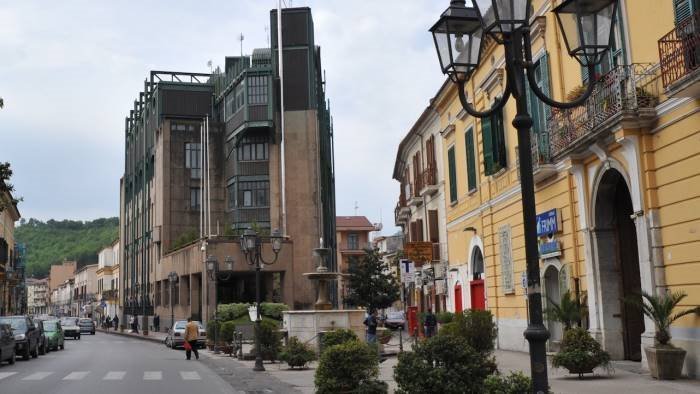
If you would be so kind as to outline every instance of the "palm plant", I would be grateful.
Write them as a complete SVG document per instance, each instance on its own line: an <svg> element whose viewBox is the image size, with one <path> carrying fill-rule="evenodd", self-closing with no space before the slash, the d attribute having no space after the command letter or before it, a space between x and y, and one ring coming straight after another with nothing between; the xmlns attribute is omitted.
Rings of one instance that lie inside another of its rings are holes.
<svg viewBox="0 0 700 394"><path fill-rule="evenodd" d="M562 296L559 304L550 298L548 298L551 304L551 307L546 308L545 312L550 320L561 322L564 326L564 331L571 329L575 322L579 324L587 312L585 297L584 295L580 300L568 290Z"/></svg>
<svg viewBox="0 0 700 394"><path fill-rule="evenodd" d="M626 302L630 303L638 308L655 323L656 327L655 341L657 345L664 346L669 346L669 342L671 338L669 329L671 324L675 321L686 315L693 313L700 314L700 306L678 312L674 314L673 311L688 294L682 291L677 292L669 292L659 295L651 295L645 292L640 295L629 298Z"/></svg>

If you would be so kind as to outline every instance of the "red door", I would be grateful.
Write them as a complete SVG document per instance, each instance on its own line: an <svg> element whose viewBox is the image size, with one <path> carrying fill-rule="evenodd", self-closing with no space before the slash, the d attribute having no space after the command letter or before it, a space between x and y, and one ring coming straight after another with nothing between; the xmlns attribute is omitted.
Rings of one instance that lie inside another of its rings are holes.
<svg viewBox="0 0 700 394"><path fill-rule="evenodd" d="M485 300L484 283L483 278L479 280L474 280L470 282L471 307L472 309L479 310L485 310Z"/></svg>
<svg viewBox="0 0 700 394"><path fill-rule="evenodd" d="M459 313L463 312L462 297L462 289L461 284L457 284L454 288L454 297L455 313Z"/></svg>

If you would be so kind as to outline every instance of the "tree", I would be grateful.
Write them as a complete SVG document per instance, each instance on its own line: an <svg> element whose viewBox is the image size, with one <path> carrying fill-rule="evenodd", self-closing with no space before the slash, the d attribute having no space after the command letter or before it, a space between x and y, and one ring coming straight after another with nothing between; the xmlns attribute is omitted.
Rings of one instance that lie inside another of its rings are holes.
<svg viewBox="0 0 700 394"><path fill-rule="evenodd" d="M671 324L675 321L686 315L694 313L700 315L700 307L696 307L673 313L683 299L687 297L687 293L682 291L665 293L658 295L654 295L644 292L640 295L631 297L625 300L638 308L655 323L656 327L655 341L657 345L664 346L668 346L671 338L670 329Z"/></svg>
<svg viewBox="0 0 700 394"><path fill-rule="evenodd" d="M370 310L383 309L392 305L392 303L399 299L400 286L396 278L391 271L389 265L380 258L378 250L374 249L366 249L365 254L361 259L351 258L348 271L350 292L346 299L348 304L364 307Z"/></svg>

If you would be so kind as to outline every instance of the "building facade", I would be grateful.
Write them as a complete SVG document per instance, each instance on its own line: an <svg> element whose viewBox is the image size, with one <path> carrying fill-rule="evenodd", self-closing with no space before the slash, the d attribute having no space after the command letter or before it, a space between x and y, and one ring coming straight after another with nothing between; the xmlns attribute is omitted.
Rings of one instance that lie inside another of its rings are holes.
<svg viewBox="0 0 700 394"><path fill-rule="evenodd" d="M22 300L20 292L23 287L24 273L21 265L23 261L18 259L16 252L17 247L14 236L15 224L21 217L17 204L10 192L6 190L4 182L0 186L0 315L20 313L18 306Z"/></svg>
<svg viewBox="0 0 700 394"><path fill-rule="evenodd" d="M27 302L28 308L27 313L35 315L45 315L49 314L50 298L50 294L48 290L48 278L38 279L28 278L26 279L27 293Z"/></svg>
<svg viewBox="0 0 700 394"><path fill-rule="evenodd" d="M587 299L588 317L583 323L614 359L635 360L646 366L644 347L653 344L654 323L621 300L642 291L653 294L680 290L688 294L681 308L700 305L698 278L700 234L696 229L700 219L700 166L696 164L700 147L700 87L697 56L698 30L697 2L689 1L662 2L651 0L620 1L612 48L591 77L566 52L551 10L559 1L534 0L530 31L536 82L542 91L560 101L575 98L591 80L596 84L592 95L582 106L571 110L553 110L529 93L528 106L533 119L532 142L543 304L557 302L566 291ZM449 271L448 294L467 308L489 308L497 319L499 348L525 351L529 347L522 334L528 323L524 281L525 261L516 131L510 124L516 112L513 99L498 114L486 119L471 118L462 108L454 84L444 84L432 101L440 119L442 159L446 169L446 206ZM478 110L488 109L505 90L503 47L487 39L482 50L482 64L467 83L467 93ZM674 344L687 350L685 374L700 375L700 318L691 314L676 322L671 329ZM550 350L555 350L563 334L560 324L548 320Z"/></svg>
<svg viewBox="0 0 700 394"><path fill-rule="evenodd" d="M336 238L337 242L336 257L338 264L338 272L347 274L353 259L361 259L365 253L365 250L372 247L370 240L370 233L378 230L377 226L373 225L365 216L336 216ZM337 289L338 304L348 308L345 300L350 290L347 281L341 280Z"/></svg>
<svg viewBox="0 0 700 394"><path fill-rule="evenodd" d="M213 313L216 302L251 302L254 298L254 275L240 250L238 237L245 229L252 228L263 236L278 228L287 239L277 262L265 269L262 292L266 300L284 302L294 309L309 307L315 299L314 288L302 273L314 270L310 252L322 242L324 247L335 248L335 209L331 122L321 71L320 48L314 44L311 10L307 8L283 9L284 108L281 112L276 10L270 13L272 47L253 50L252 56L226 57L224 70L217 69L213 74L152 72L126 121L125 174L121 181L120 235L123 256L120 262L121 297L124 314L144 316L161 315L162 328L169 326L171 303L176 319L190 317L206 321ZM222 264L227 257L234 260L234 273L215 281L202 269L208 255ZM169 272L175 272L178 278L170 298ZM268 244L262 246L267 259L272 255ZM202 226L204 213L211 225ZM208 124L208 133L202 138L202 128Z"/></svg>
<svg viewBox="0 0 700 394"><path fill-rule="evenodd" d="M445 199L443 151L439 114L431 101L399 145L394 167L393 178L400 182L399 200L395 210L395 223L402 228L404 239L407 244L425 242L432 244L432 254L424 261L415 261L413 266L418 273L414 282L405 284L407 306L417 306L420 313L430 309L434 311L444 311L447 307L447 303L444 268L447 260L447 243L445 207Z"/></svg>
<svg viewBox="0 0 700 394"><path fill-rule="evenodd" d="M74 281L73 310L77 311L77 316L88 317L94 317L95 308L98 306L97 289L98 289L97 276L98 264L91 264L82 267L76 272Z"/></svg>
<svg viewBox="0 0 700 394"><path fill-rule="evenodd" d="M120 313L119 306L119 293L118 289L119 279L118 273L120 252L118 239L113 244L102 249L98 254L98 261L96 273L97 288L96 293L97 306L95 309L97 317L104 317L109 316L112 318Z"/></svg>

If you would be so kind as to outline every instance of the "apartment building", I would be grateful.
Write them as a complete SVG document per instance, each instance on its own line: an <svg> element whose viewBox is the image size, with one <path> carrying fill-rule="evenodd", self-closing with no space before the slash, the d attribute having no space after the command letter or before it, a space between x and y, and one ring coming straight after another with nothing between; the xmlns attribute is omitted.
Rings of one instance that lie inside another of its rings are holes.
<svg viewBox="0 0 700 394"><path fill-rule="evenodd" d="M335 248L335 208L331 121L322 78L320 49L314 42L312 15L310 8L288 8L282 10L284 75L284 106L281 112L280 68L278 64L277 11L270 12L271 47L252 50L252 55L226 57L224 69L208 74L152 71L125 122L125 173L121 182L120 236L122 251L120 265L121 297L124 314L145 316L160 315L163 328L169 326L170 305L168 273L176 272L178 279L174 284L173 307L176 319L191 317L207 321L217 302L251 302L254 298L254 275L240 250L239 234L250 227L263 236L278 228L287 237L276 263L265 267L262 292L265 300L283 302L296 309L310 307L316 297L312 285L302 274L313 270L312 249L320 246ZM214 282L204 269L204 260L210 256L222 264L227 258L234 260L233 273ZM202 228L203 204L210 201L206 214L212 225ZM265 259L273 257L269 242L262 242ZM208 124L208 136L203 139L200 132ZM208 188L210 199L202 194Z"/></svg>
<svg viewBox="0 0 700 394"><path fill-rule="evenodd" d="M364 216L336 216L336 238L337 242L336 257L338 264L338 272L347 273L353 259L361 259L367 249L372 247L370 240L370 232L377 231L378 227L374 225ZM339 301L339 305L348 306L345 301L349 291L348 285L346 281L341 280L337 289L337 296Z"/></svg>
<svg viewBox="0 0 700 394"><path fill-rule="evenodd" d="M17 204L10 192L6 190L4 183L0 186L0 315L18 313L17 308L19 292L22 288L23 278L23 271L17 265L16 245L14 236L15 224L21 217Z"/></svg>
<svg viewBox="0 0 700 394"><path fill-rule="evenodd" d="M48 278L38 279L28 278L26 279L27 293L27 303L28 307L27 312L34 315L40 315L49 314L50 298L50 294L48 290Z"/></svg>
<svg viewBox="0 0 700 394"><path fill-rule="evenodd" d="M73 310L77 310L77 316L93 317L98 300L96 296L98 286L97 277L98 264L88 264L77 270L74 277L74 291L72 303L73 305Z"/></svg>
<svg viewBox="0 0 700 394"><path fill-rule="evenodd" d="M120 313L119 306L119 289L118 291L119 278L118 274L119 268L119 259L120 255L119 240L115 240L113 244L102 249L98 254L98 261L96 273L97 288L96 293L97 307L95 308L98 316L103 317L110 316L112 318Z"/></svg>
<svg viewBox="0 0 700 394"><path fill-rule="evenodd" d="M700 91L698 9L695 1L662 2L653 0L620 1L611 50L596 69L596 75L589 75L568 55L551 11L560 1L534 0L530 31L536 82L542 91L560 101L575 98L587 83L596 83L591 97L581 106L571 110L553 110L529 93L528 106L534 122L531 147L533 156L541 274L545 305L568 291L588 299L587 329L615 359L638 361L645 368L643 347L653 343L654 323L622 301L627 295L681 290L688 294L681 308L700 305L697 252L700 242L697 229L700 218L700 166L697 161L700 144ZM497 319L499 348L526 351L528 346L522 334L527 325L527 309L524 285L525 261L516 131L510 124L516 112L514 100L508 101L502 111L488 119L474 119L462 109L454 83L445 83L431 102L438 114L443 148L441 159L446 168L446 223L449 267L448 294L455 300L448 305L490 309ZM488 38L482 49L482 63L466 85L468 95L478 111L489 108L505 90L503 47ZM700 318L690 314L672 325L673 343L687 350L685 372L692 376L700 376ZM550 350L556 349L563 335L560 324L548 320ZM400 179L409 183L410 172Z"/></svg>

